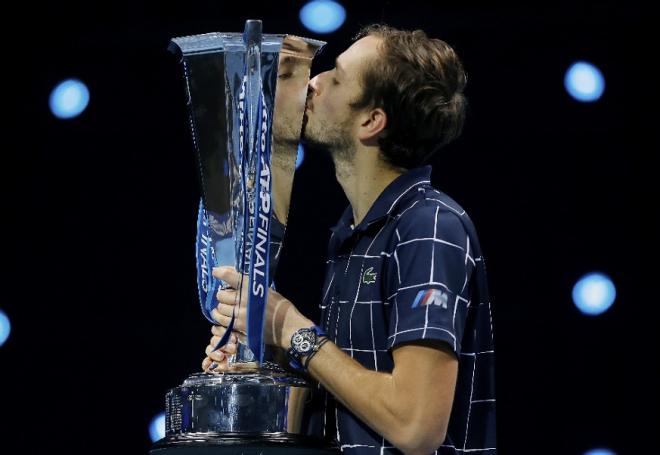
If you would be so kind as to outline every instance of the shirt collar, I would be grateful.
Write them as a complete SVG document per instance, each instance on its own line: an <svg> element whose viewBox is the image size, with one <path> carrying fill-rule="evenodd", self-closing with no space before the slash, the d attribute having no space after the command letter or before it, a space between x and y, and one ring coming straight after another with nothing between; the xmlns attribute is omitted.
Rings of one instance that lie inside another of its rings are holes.
<svg viewBox="0 0 660 455"><path fill-rule="evenodd" d="M331 230L335 232L345 227L352 231L363 231L372 224L380 220L390 214L409 191L423 184L430 184L430 179L432 168L431 164L411 169L394 179L381 193L376 199L369 210L367 214L361 222L354 230L350 228L353 218L353 214L352 207L349 205L341 217L339 221Z"/></svg>

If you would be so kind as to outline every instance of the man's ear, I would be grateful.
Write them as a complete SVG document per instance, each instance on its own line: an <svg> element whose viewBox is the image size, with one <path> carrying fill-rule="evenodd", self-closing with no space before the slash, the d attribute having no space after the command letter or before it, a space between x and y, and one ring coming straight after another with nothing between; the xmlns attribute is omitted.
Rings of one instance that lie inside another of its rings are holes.
<svg viewBox="0 0 660 455"><path fill-rule="evenodd" d="M386 128L387 122L387 116L382 108L374 108L364 113L360 121L358 135L358 139L363 142L376 142L381 132Z"/></svg>

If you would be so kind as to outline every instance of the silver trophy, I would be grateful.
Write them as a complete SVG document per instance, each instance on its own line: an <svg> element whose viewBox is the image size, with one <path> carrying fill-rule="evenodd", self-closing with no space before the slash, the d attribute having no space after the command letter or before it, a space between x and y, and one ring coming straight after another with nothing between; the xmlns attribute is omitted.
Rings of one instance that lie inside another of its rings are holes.
<svg viewBox="0 0 660 455"><path fill-rule="evenodd" d="M262 34L261 20L247 20L244 33L212 33L172 39L170 49L181 57L184 70L193 144L197 155L202 187L196 248L199 296L202 312L212 322L211 311L217 304L215 293L226 285L212 276L212 267L226 265L234 266L249 283L247 345L239 343L237 353L229 359L229 371L220 374L196 373L187 378L182 385L169 390L166 397L166 437L153 446L151 453L255 453L336 453L337 448L301 434L303 411L310 389L303 378L288 373L276 363L267 360L268 352L262 338L267 290L271 285L285 230L306 100L312 59L325 42L289 35ZM233 318L226 335L218 346L226 343L233 325Z"/></svg>

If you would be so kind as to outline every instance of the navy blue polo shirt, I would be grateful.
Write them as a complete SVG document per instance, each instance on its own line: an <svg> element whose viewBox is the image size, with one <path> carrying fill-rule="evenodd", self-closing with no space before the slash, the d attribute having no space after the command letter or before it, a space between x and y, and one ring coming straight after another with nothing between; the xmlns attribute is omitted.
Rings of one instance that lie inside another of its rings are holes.
<svg viewBox="0 0 660 455"><path fill-rule="evenodd" d="M459 365L455 396L446 440L435 454L474 453L495 454L495 416L494 353L490 310L484 261L474 226L465 211L453 200L430 185L431 165L411 170L395 179L378 197L362 222L356 227L352 226L352 207L348 207L332 232L329 244L326 277L322 295L320 324L337 346L368 369L391 373L394 367L392 349L400 344L422 340L437 340L448 345L458 358ZM351 454L392 454L401 452L360 420L318 384L310 404L308 433L336 440L342 451Z"/></svg>

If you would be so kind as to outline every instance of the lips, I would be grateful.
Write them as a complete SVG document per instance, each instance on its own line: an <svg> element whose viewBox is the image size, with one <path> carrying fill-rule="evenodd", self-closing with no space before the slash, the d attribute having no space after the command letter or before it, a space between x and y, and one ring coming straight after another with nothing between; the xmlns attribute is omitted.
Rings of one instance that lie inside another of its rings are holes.
<svg viewBox="0 0 660 455"><path fill-rule="evenodd" d="M312 111L313 109L311 103L311 101L313 97L313 93L310 89L310 91L308 91L305 104L305 108L306 112L308 110Z"/></svg>

